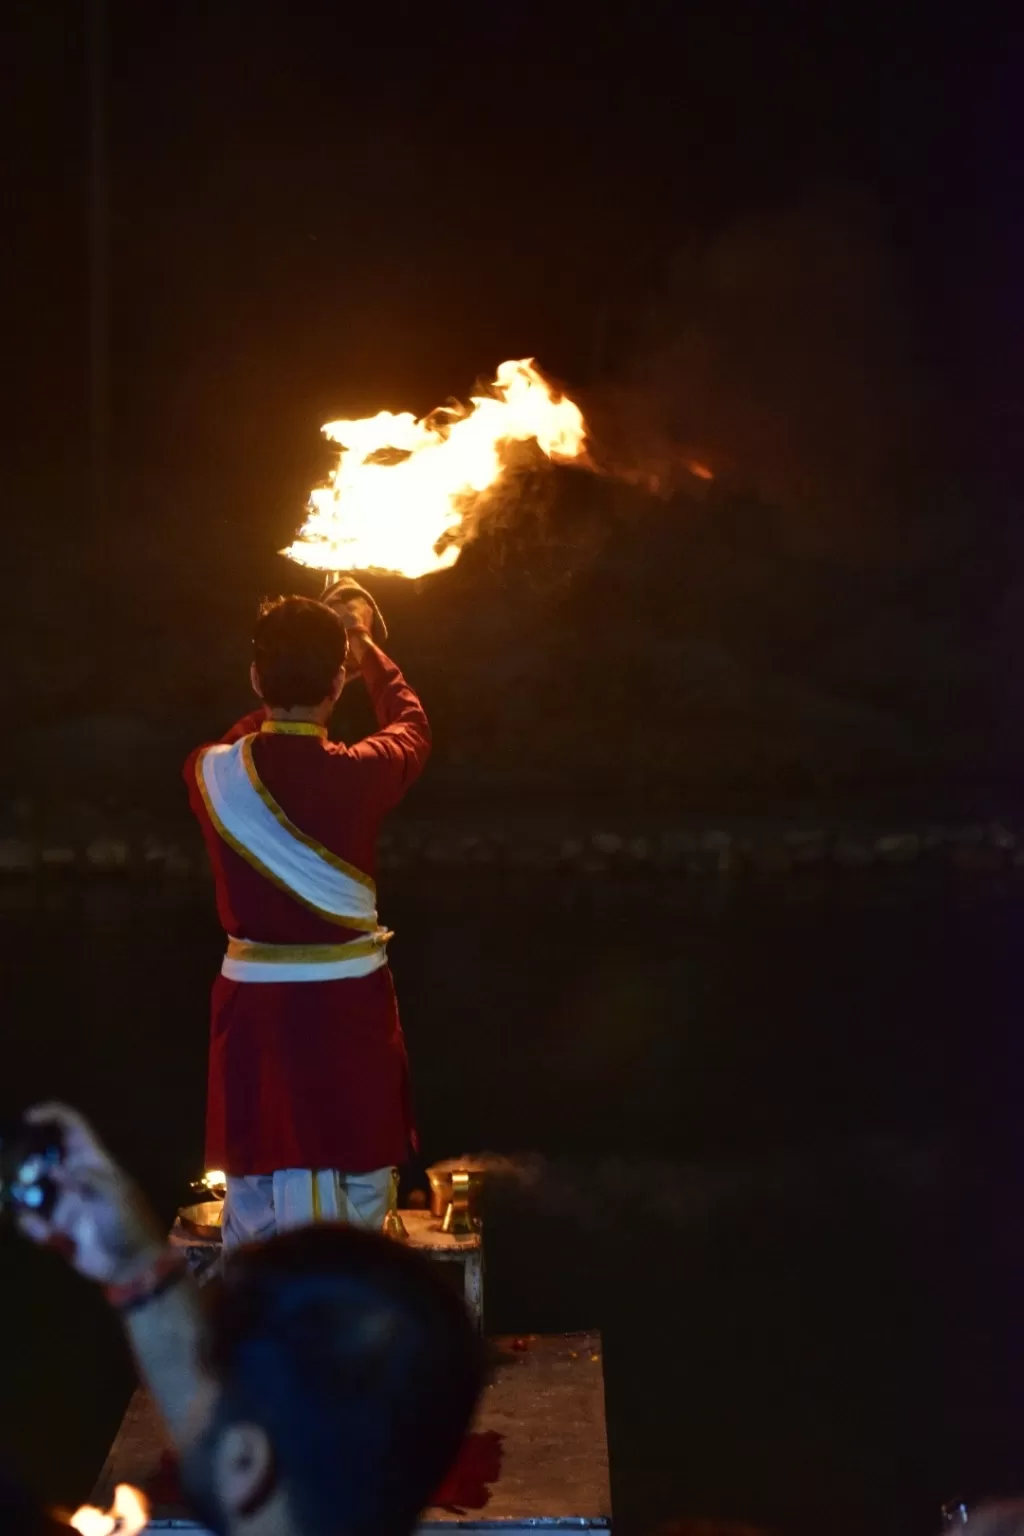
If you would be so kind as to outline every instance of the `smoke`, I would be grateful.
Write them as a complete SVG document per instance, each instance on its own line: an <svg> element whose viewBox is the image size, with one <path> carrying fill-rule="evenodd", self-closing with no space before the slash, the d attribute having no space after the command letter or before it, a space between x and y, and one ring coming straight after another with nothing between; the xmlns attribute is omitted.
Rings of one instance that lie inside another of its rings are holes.
<svg viewBox="0 0 1024 1536"><path fill-rule="evenodd" d="M942 535L936 517L938 489L950 464L952 434L940 431L944 408L920 361L919 306L902 278L892 232L878 206L860 194L832 191L735 221L714 235L677 249L657 285L622 294L618 363L613 374L587 386L569 386L588 427L588 458L569 474L555 472L527 445L511 453L505 479L469 508L458 542L468 544L483 534L525 533L535 542L556 537L562 504L574 498L588 504L592 549L613 499L597 488L608 481L649 496L701 503L710 496L751 495L778 509L781 530L796 554L901 560Z"/></svg>
<svg viewBox="0 0 1024 1536"><path fill-rule="evenodd" d="M914 539L915 508L923 510L939 468L934 459L938 402L920 364L914 293L904 285L894 253L894 239L877 205L853 193L823 193L792 206L739 219L713 237L678 250L657 293L635 304L617 380L580 399L598 438L597 455L613 472L658 492L701 492L690 466L696 461L711 466L718 484L751 492L781 508L788 535L803 552L892 553L900 538Z"/></svg>
<svg viewBox="0 0 1024 1536"><path fill-rule="evenodd" d="M930 1203L941 1195L947 1151L938 1142L869 1135L808 1154L788 1153L744 1161L687 1163L662 1158L611 1156L587 1165L578 1161L547 1159L537 1154L508 1155L484 1152L449 1159L437 1166L486 1172L485 1198L490 1206L510 1199L533 1210L539 1218L586 1238L654 1230L683 1237L695 1235L717 1222L752 1210L768 1216L833 1208L839 1191L866 1194L878 1204Z"/></svg>

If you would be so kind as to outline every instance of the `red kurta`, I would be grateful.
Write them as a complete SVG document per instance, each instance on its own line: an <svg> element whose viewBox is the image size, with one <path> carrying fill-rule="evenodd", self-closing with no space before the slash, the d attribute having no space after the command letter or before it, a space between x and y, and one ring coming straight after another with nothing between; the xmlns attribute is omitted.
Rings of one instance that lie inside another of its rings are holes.
<svg viewBox="0 0 1024 1536"><path fill-rule="evenodd" d="M364 977L293 983L240 982L218 975L213 988L205 1164L235 1175L261 1174L287 1168L333 1168L356 1174L403 1162L415 1141L405 1049L390 970L386 966ZM361 671L377 715L380 730L351 748L316 736L259 734L253 742L253 761L259 777L293 824L332 852L375 879L377 836L381 820L420 774L430 751L430 728L422 705L393 662L367 641ZM184 767L191 805L202 827L214 872L219 916L227 935L257 942L286 944L337 943L364 936L319 917L275 886L223 841L211 823L196 782L197 748ZM261 729L264 710L244 717L221 740L227 744Z"/></svg>

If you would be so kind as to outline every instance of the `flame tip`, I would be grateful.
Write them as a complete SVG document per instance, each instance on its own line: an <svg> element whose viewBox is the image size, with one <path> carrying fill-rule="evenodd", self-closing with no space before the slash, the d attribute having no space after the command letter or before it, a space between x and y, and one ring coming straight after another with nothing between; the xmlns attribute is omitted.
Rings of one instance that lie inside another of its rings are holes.
<svg viewBox="0 0 1024 1536"><path fill-rule="evenodd" d="M139 1536L147 1524L149 1517L149 1505L144 1496L130 1484L118 1484L114 1492L114 1501L111 1511L102 1511L91 1506L82 1506L71 1516L69 1526L83 1536Z"/></svg>

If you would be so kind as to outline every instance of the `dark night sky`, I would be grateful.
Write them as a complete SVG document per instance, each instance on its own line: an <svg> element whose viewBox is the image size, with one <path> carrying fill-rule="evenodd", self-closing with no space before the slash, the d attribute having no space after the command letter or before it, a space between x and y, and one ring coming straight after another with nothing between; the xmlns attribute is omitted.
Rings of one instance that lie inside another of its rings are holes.
<svg viewBox="0 0 1024 1536"><path fill-rule="evenodd" d="M319 461L317 428L328 416L390 405L427 409L510 355L533 354L569 382L587 382L601 303L609 304L608 371L629 354L636 313L661 289L676 252L823 194L869 198L914 358L987 478L1012 481L1020 406L1021 138L1012 109L1021 56L1010 27L961 8L944 21L936 8L786 7L716 3L595 8L564 6L367 8L229 3L140 6L108 0L113 517L140 521L206 517L213 505L268 539L288 531ZM8 338L5 350L7 463L23 499L51 498L77 524L83 517L87 406L87 5L25 3L5 11Z"/></svg>

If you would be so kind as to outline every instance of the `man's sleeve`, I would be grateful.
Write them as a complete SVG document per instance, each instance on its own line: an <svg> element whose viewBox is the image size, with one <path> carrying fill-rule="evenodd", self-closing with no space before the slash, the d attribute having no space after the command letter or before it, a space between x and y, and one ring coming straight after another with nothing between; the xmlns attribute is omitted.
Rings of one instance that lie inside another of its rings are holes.
<svg viewBox="0 0 1024 1536"><path fill-rule="evenodd" d="M378 730L351 748L341 748L350 762L356 763L374 786L374 797L384 809L396 804L422 771L429 756L431 745L431 731L425 711L418 697L393 661L371 643L366 642L361 670L378 722Z"/></svg>

